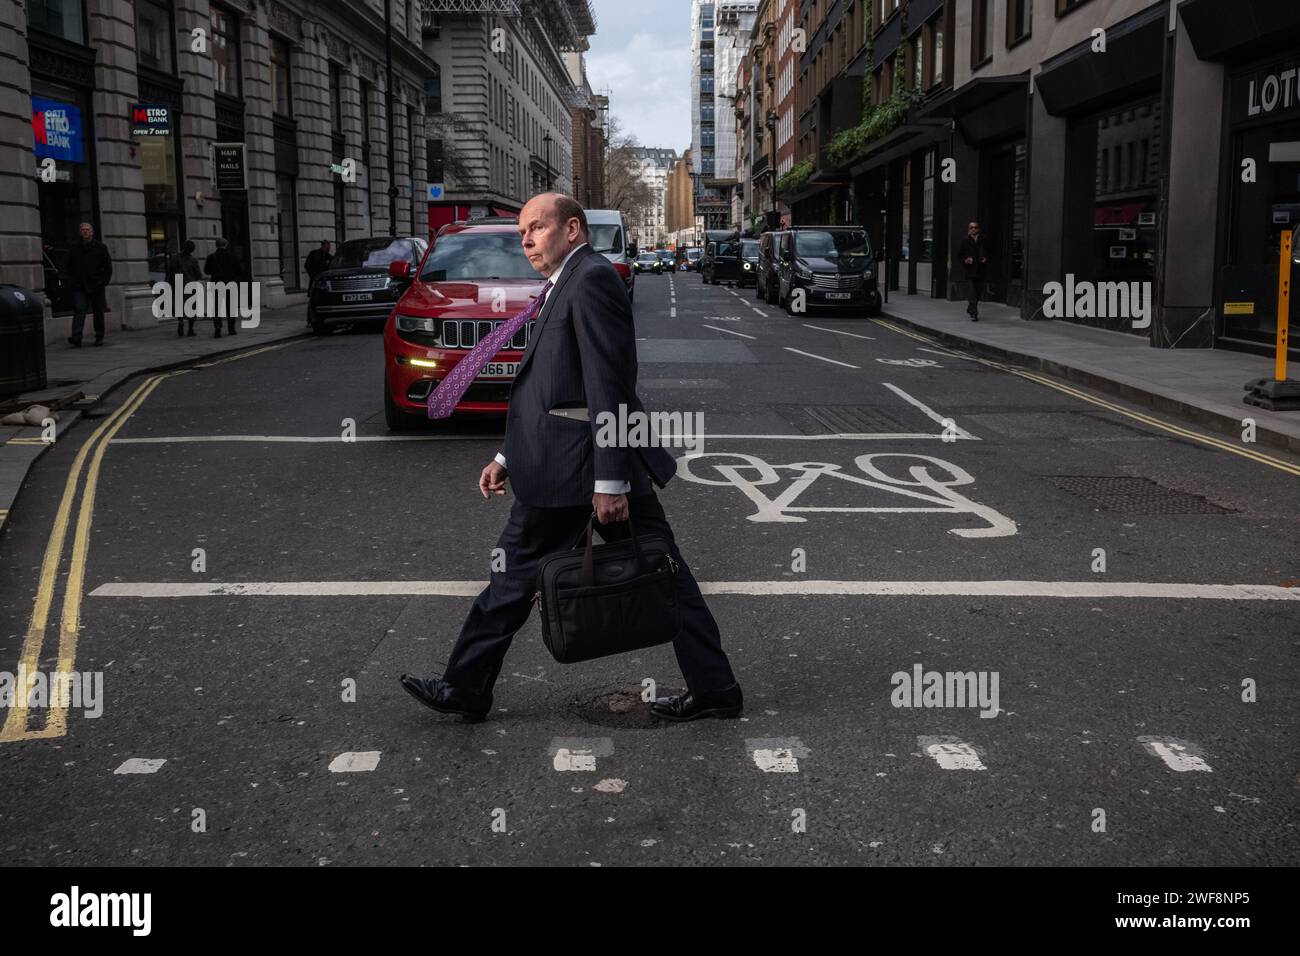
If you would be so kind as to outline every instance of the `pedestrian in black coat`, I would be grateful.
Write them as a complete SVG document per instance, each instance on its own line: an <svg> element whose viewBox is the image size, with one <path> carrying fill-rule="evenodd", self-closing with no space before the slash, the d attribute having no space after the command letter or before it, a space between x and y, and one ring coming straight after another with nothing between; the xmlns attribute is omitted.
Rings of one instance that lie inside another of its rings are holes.
<svg viewBox="0 0 1300 956"><path fill-rule="evenodd" d="M105 291L112 278L112 260L106 246L94 238L94 227L84 222L79 227L80 239L72 244L65 263L64 272L73 297L74 312L68 342L75 347L80 347L87 311L93 312L96 345L102 345L105 333L105 313L107 309Z"/></svg>
<svg viewBox="0 0 1300 956"><path fill-rule="evenodd" d="M958 256L963 264L968 285L968 313L972 321L978 321L978 304L986 274L989 256L987 243L981 238L978 222L973 221L968 224L968 233L961 243Z"/></svg>
<svg viewBox="0 0 1300 956"><path fill-rule="evenodd" d="M202 282L202 271L193 254L196 248L194 241L186 240L181 251L168 258L166 280L170 283L182 282L182 297L183 295L183 284L194 281ZM194 336L195 316L185 317L177 315L177 337L185 335L185 322L188 321L188 336Z"/></svg>
<svg viewBox="0 0 1300 956"><path fill-rule="evenodd" d="M207 257L205 264L205 272L214 282L237 282L242 280L244 271L242 262L231 250L227 241L223 237L216 240L216 250ZM221 319L219 315L213 315L214 337L221 338ZM235 318L228 317L227 322L229 334L236 334L235 325Z"/></svg>

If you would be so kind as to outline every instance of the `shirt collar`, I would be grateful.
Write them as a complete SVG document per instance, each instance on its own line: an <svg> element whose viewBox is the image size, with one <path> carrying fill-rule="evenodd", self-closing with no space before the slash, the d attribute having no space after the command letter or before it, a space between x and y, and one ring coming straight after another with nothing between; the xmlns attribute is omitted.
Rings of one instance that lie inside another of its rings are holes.
<svg viewBox="0 0 1300 956"><path fill-rule="evenodd" d="M561 274L574 254L587 245L587 243L583 243L573 248L555 271L549 278L552 288L558 284Z"/></svg>

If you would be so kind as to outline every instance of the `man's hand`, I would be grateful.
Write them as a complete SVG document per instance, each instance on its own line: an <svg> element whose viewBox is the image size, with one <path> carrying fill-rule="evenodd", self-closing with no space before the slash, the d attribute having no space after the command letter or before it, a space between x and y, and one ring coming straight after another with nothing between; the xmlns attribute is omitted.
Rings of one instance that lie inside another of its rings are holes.
<svg viewBox="0 0 1300 956"><path fill-rule="evenodd" d="M480 475L479 486L481 493L486 500L490 492L497 495L504 495L506 481L508 474L506 468L495 461L491 461L482 471Z"/></svg>
<svg viewBox="0 0 1300 956"><path fill-rule="evenodd" d="M595 493L591 499L599 524L608 524L614 522L627 521L629 513L628 500L626 495L613 495Z"/></svg>
<svg viewBox="0 0 1300 956"><path fill-rule="evenodd" d="M970 257L965 257L964 262L964 264L969 265L973 264L973 259Z"/></svg>

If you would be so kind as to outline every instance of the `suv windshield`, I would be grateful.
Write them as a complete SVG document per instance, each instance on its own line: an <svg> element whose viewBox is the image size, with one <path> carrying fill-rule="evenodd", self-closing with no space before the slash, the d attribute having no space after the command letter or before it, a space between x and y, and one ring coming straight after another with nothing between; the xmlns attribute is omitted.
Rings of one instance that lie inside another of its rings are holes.
<svg viewBox="0 0 1300 956"><path fill-rule="evenodd" d="M330 264L330 269L355 268L387 268L390 263L397 260L416 261L418 257L411 242L403 239L373 238L343 242Z"/></svg>
<svg viewBox="0 0 1300 956"><path fill-rule="evenodd" d="M688 249L686 255L688 259L693 260L700 259L702 252L699 248L691 248L693 249Z"/></svg>
<svg viewBox="0 0 1300 956"><path fill-rule="evenodd" d="M639 255L637 261L640 263L652 265L660 261L658 256L652 253L644 253Z"/></svg>
<svg viewBox="0 0 1300 956"><path fill-rule="evenodd" d="M466 232L445 235L438 238L424 263L419 279L426 281L446 281L492 279L541 279L525 255L518 236L507 232Z"/></svg>
<svg viewBox="0 0 1300 956"><path fill-rule="evenodd" d="M725 240L717 242L716 257L723 258L733 258L737 256L737 251L738 243L733 240Z"/></svg>
<svg viewBox="0 0 1300 956"><path fill-rule="evenodd" d="M594 251L601 253L609 253L622 254L624 250L621 227L616 224L589 224L589 241Z"/></svg>
<svg viewBox="0 0 1300 956"><path fill-rule="evenodd" d="M759 253L758 240L742 240L741 247L741 257L747 259L757 258Z"/></svg>
<svg viewBox="0 0 1300 956"><path fill-rule="evenodd" d="M802 257L815 257L832 259L841 257L870 256L866 232L856 230L827 231L801 231L794 234L796 254Z"/></svg>

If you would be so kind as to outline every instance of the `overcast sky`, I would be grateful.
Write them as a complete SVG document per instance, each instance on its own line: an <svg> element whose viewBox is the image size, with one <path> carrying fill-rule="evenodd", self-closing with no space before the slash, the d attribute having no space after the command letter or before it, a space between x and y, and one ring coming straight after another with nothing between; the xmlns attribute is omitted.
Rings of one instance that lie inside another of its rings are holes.
<svg viewBox="0 0 1300 956"><path fill-rule="evenodd" d="M588 79L595 92L610 91L612 112L626 131L634 133L643 146L671 148L679 154L690 145L690 0L592 0L597 26L587 56Z"/></svg>

